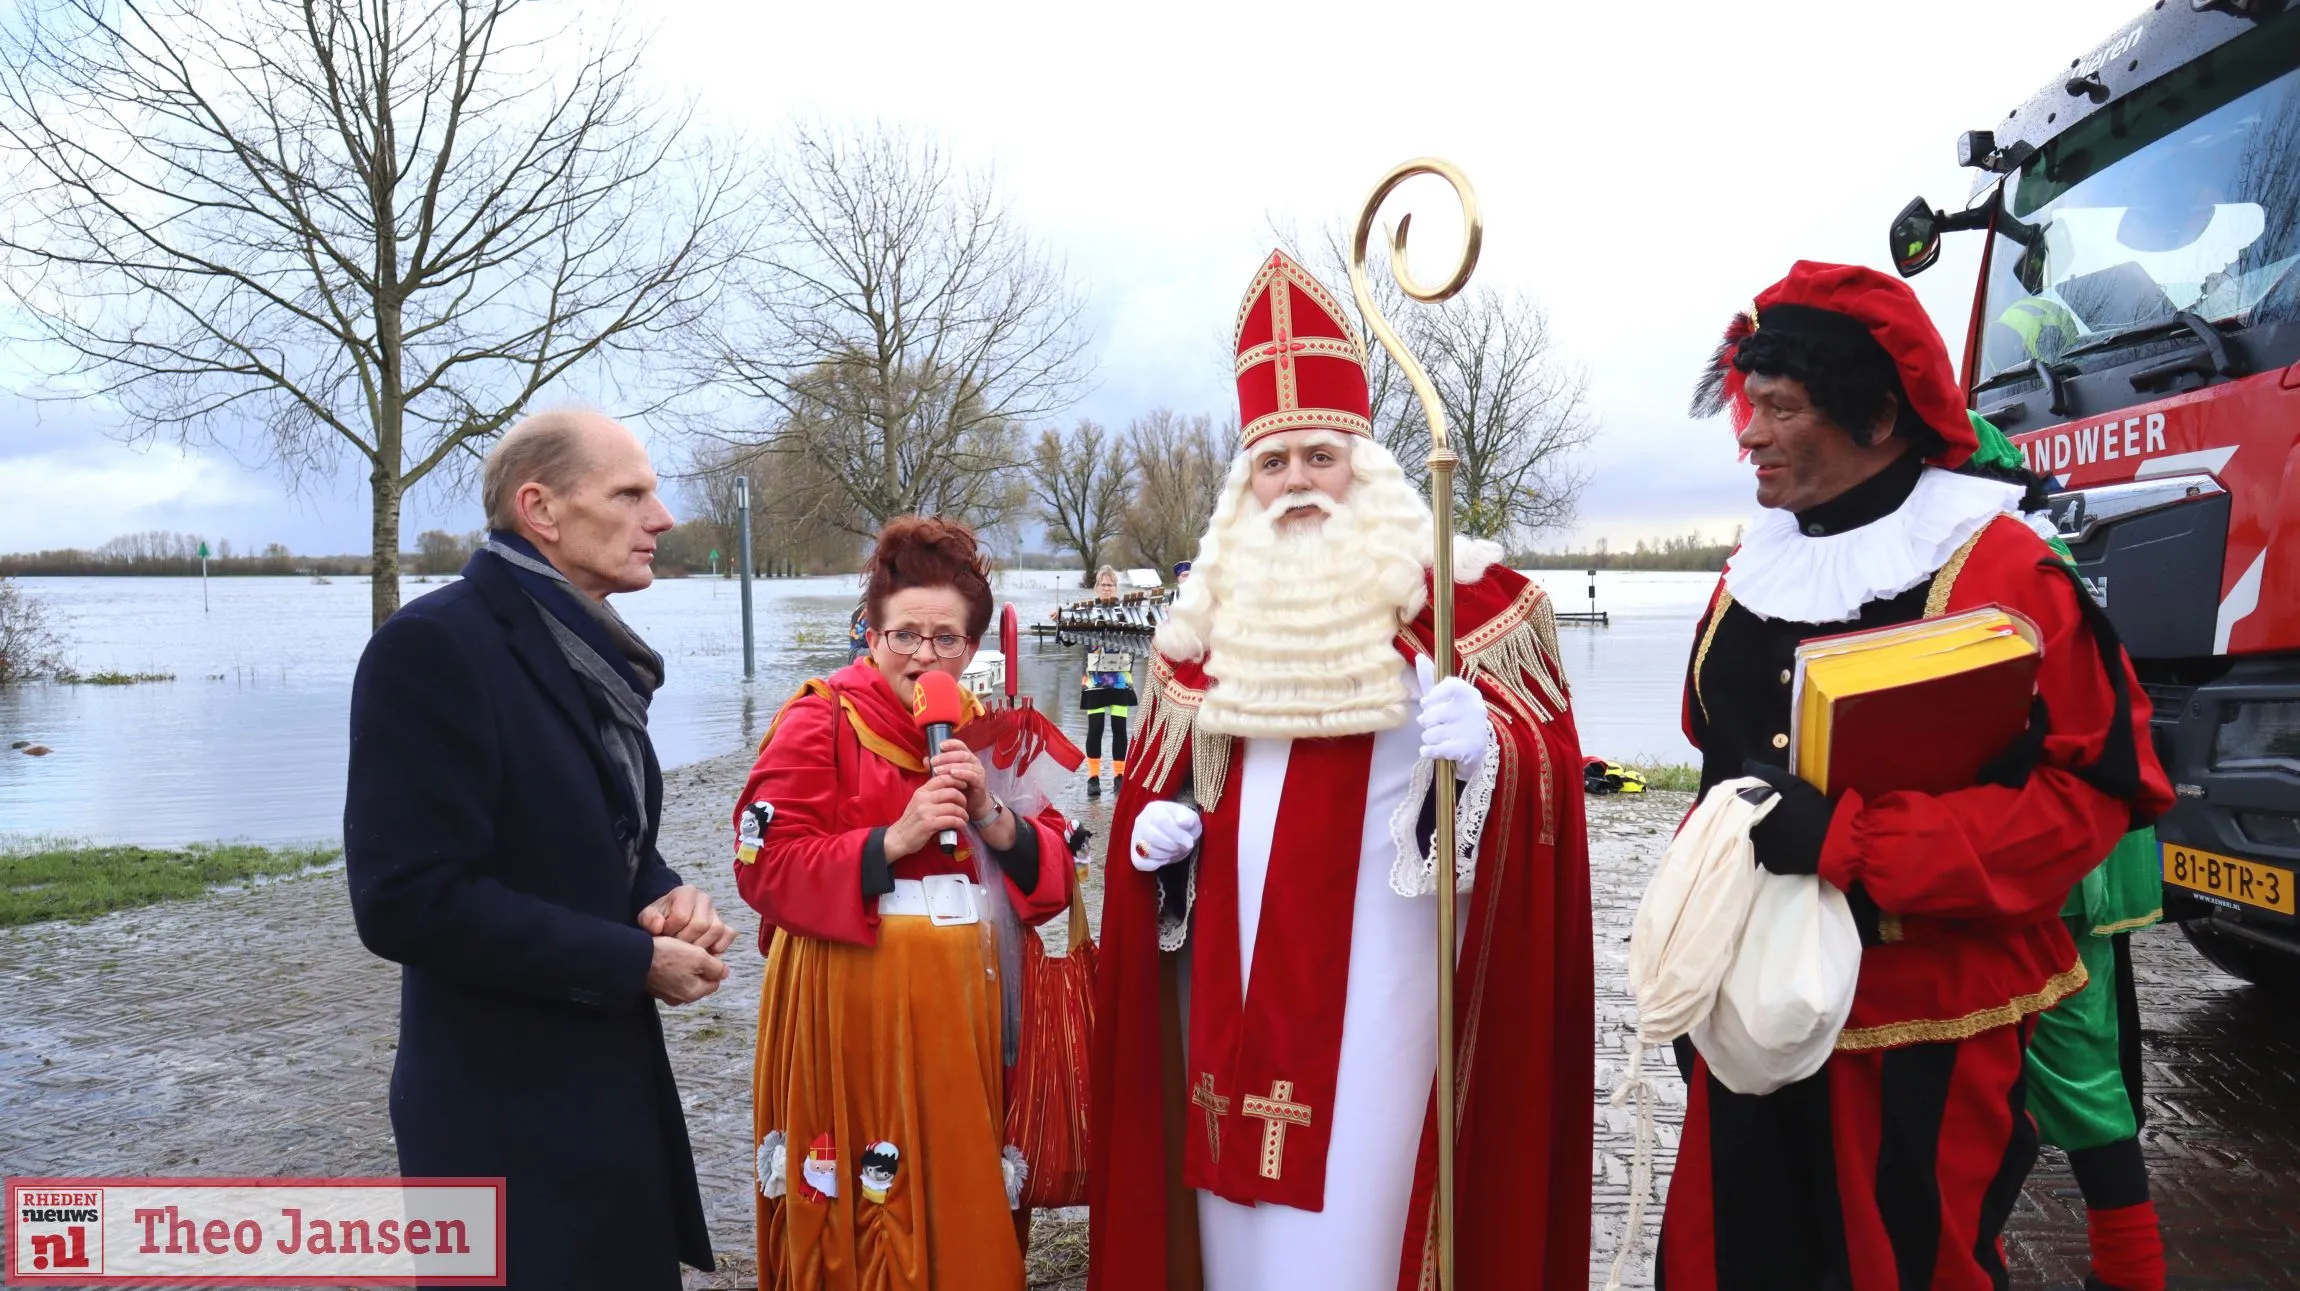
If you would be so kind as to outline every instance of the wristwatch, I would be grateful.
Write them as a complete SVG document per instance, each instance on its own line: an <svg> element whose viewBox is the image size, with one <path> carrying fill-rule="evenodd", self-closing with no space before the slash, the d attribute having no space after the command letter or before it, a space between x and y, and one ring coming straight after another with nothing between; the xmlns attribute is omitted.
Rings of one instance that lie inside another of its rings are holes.
<svg viewBox="0 0 2300 1291"><path fill-rule="evenodd" d="M980 819L970 819L970 825L977 830L986 828L997 821L1006 810L1005 804L1000 800L993 797L993 806L989 813Z"/></svg>

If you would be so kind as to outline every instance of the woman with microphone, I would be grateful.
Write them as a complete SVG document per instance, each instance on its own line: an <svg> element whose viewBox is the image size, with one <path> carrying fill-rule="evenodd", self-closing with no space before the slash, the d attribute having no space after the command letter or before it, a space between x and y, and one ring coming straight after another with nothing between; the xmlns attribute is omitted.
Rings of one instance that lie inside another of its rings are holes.
<svg viewBox="0 0 2300 1291"><path fill-rule="evenodd" d="M1024 819L989 792L982 764L959 738L928 746L927 724L961 725L981 709L955 687L993 616L986 562L970 529L950 520L909 516L887 523L866 566L867 656L800 689L772 722L735 813L737 885L762 918L763 984L753 1080L761 1290L1021 1288L1024 1262L1013 1211L1020 1184L1018 1155L1006 1149L1003 1080L1015 1007L1021 922L1038 923L1066 910L1071 869L1066 822L1050 808Z"/></svg>

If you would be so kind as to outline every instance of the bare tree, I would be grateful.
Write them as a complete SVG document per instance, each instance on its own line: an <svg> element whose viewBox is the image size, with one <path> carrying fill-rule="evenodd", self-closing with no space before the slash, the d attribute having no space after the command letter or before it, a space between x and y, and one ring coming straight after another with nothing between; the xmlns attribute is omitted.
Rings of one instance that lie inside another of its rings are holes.
<svg viewBox="0 0 2300 1291"><path fill-rule="evenodd" d="M1556 360L1546 316L1527 296L1475 288L1441 307L1416 311L1407 334L1438 395L1459 462L1455 477L1457 525L1467 535L1507 542L1571 524L1588 474L1574 460L1594 436L1596 425L1586 405L1586 377ZM1421 435L1402 443L1400 457L1417 476L1425 476L1429 441L1417 402L1413 413Z"/></svg>
<svg viewBox="0 0 2300 1291"><path fill-rule="evenodd" d="M1424 367L1440 399L1456 454L1457 525L1467 535L1510 541L1571 524L1587 477L1574 461L1597 429L1586 403L1586 377L1559 359L1545 313L1524 293L1501 293L1481 285L1435 309L1407 299L1384 264L1369 265L1369 284L1377 305ZM1400 462L1417 488L1428 489L1427 456L1431 445L1425 416L1408 380L1373 336L1349 289L1346 231L1338 224L1319 229L1305 263L1349 302L1354 324L1369 347L1367 376L1375 436ZM1293 240L1289 229L1275 228L1282 240Z"/></svg>
<svg viewBox="0 0 2300 1291"><path fill-rule="evenodd" d="M551 383L608 352L640 348L702 312L746 236L741 170L697 140L686 111L665 106L636 81L638 47L611 29L600 38L526 23L516 0L37 0L0 45L0 147L17 169L13 216L0 230L8 288L39 336L72 356L70 397L113 396L144 432L253 442L294 479L351 449L367 464L372 503L373 619L378 624L397 607L401 499L410 487L503 428Z"/></svg>
<svg viewBox="0 0 2300 1291"><path fill-rule="evenodd" d="M823 502L864 535L897 514L940 512L989 528L1011 520L1027 501L1017 477L1025 454L1020 426L1049 419L1071 403L1083 381L1084 305L1061 266L1034 247L1000 200L989 176L955 166L933 142L883 127L845 131L801 127L768 186L758 217L777 232L748 262L737 304L716 322L698 356L698 373L771 413L762 432L715 432L732 443L817 462L836 486Z"/></svg>
<svg viewBox="0 0 2300 1291"><path fill-rule="evenodd" d="M0 576L0 687L57 675L65 666L63 641L45 604L25 594L18 582Z"/></svg>
<svg viewBox="0 0 2300 1291"><path fill-rule="evenodd" d="M734 569L740 529L736 479L749 479L753 557L757 568L771 573L788 570L812 573L850 572L858 567L863 546L851 513L836 506L839 495L835 481L813 459L706 441L688 471L684 495L693 524L710 528L713 543L722 554L721 570Z"/></svg>
<svg viewBox="0 0 2300 1291"><path fill-rule="evenodd" d="M1184 416L1160 407L1131 422L1126 435L1128 456L1133 467L1133 493L1125 508L1122 525L1128 553L1133 562L1165 572L1175 563L1193 557L1209 523L1229 467L1236 438L1235 422L1220 426L1207 414Z"/></svg>
<svg viewBox="0 0 2300 1291"><path fill-rule="evenodd" d="M1082 585L1090 585L1105 548L1119 533L1128 491L1129 463L1125 440L1097 423L1082 419L1068 437L1051 428L1042 432L1035 446L1027 483L1050 537L1077 555L1083 568Z"/></svg>

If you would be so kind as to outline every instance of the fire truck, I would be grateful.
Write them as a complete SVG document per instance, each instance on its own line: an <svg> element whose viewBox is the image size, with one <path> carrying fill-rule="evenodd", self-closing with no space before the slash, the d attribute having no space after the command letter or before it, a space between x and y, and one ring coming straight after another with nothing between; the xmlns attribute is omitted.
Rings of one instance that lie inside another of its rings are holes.
<svg viewBox="0 0 2300 1291"><path fill-rule="evenodd" d="M2015 440L2033 470L2052 480L2052 519L2124 641L2153 705L2155 744L2177 792L2176 807L2159 822L2166 914L2211 963L2247 981L2300 990L2300 544L2300 4L2289 0L2162 0L2068 67L1996 126L1961 136L1958 161L1978 173L1968 205L1951 213L1916 199L1890 225L1894 263L1906 277L1936 262L1943 233L1974 229L1986 237L1962 370L1971 405Z"/></svg>

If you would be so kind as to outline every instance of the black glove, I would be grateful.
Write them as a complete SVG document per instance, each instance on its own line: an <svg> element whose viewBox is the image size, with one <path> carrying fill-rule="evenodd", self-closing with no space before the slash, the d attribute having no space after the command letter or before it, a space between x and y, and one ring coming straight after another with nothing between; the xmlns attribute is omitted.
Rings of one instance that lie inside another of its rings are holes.
<svg viewBox="0 0 2300 1291"><path fill-rule="evenodd" d="M1816 874L1836 803L1807 782L1786 769L1747 759L1742 774L1763 780L1780 796L1780 801L1750 833L1758 863L1774 875Z"/></svg>

